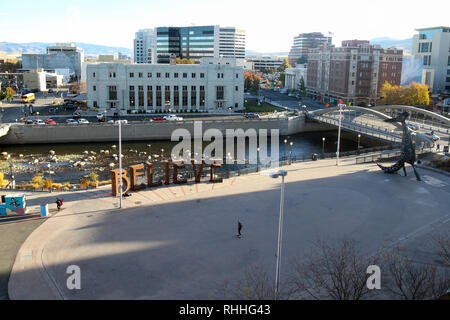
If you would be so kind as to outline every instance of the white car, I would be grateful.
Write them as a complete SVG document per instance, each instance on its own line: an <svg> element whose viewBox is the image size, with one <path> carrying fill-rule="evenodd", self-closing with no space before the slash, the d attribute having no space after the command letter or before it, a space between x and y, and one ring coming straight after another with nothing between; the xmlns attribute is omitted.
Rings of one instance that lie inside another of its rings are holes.
<svg viewBox="0 0 450 320"><path fill-rule="evenodd" d="M115 124L118 124L120 121L122 124L126 124L129 122L125 119L120 119L122 120L117 120L116 119Z"/></svg>
<svg viewBox="0 0 450 320"><path fill-rule="evenodd" d="M173 114L169 114L169 115L162 117L166 120L169 121L180 121L184 119L181 117L179 117Z"/></svg>
<svg viewBox="0 0 450 320"><path fill-rule="evenodd" d="M432 139L434 142L440 140L440 137L438 136L432 131L433 132L425 133L425 137L426 136Z"/></svg>
<svg viewBox="0 0 450 320"><path fill-rule="evenodd" d="M112 120L108 120L107 123L114 123L114 120L110 119Z"/></svg>
<svg viewBox="0 0 450 320"><path fill-rule="evenodd" d="M81 124L89 124L89 121L87 119L83 118L82 118L78 120L78 123Z"/></svg>
<svg viewBox="0 0 450 320"><path fill-rule="evenodd" d="M37 125L45 125L45 122L44 121L40 119L37 119L33 122Z"/></svg>
<svg viewBox="0 0 450 320"><path fill-rule="evenodd" d="M66 122L66 123L70 125L75 125L79 123L74 119L70 118L71 119L67 119Z"/></svg>
<svg viewBox="0 0 450 320"><path fill-rule="evenodd" d="M97 115L97 119L100 121L104 120L105 116L105 112L98 112Z"/></svg>

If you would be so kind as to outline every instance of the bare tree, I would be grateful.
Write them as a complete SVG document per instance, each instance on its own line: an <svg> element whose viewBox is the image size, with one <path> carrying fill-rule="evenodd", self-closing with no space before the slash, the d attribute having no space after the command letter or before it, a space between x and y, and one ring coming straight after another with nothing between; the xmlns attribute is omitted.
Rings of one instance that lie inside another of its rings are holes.
<svg viewBox="0 0 450 320"><path fill-rule="evenodd" d="M372 264L371 259L361 254L356 247L355 241L344 238L340 238L334 241L317 240L314 244L313 250L306 256L292 261L293 271L290 277L290 283L295 291L302 297L311 297L315 299L352 300L358 300L363 298L369 294L366 282L369 275L367 273L367 267Z"/></svg>
<svg viewBox="0 0 450 320"><path fill-rule="evenodd" d="M448 267L450 267L450 237L446 234L439 234L435 236L434 235L433 240L434 243L437 247L436 254L441 258L444 264Z"/></svg>
<svg viewBox="0 0 450 320"><path fill-rule="evenodd" d="M414 262L412 259L402 256L398 248L384 254L384 264L382 269L387 273L385 278L383 287L396 298L408 300L436 299L445 294L450 285L448 270L442 270L435 265L424 263Z"/></svg>
<svg viewBox="0 0 450 320"><path fill-rule="evenodd" d="M226 299L251 300L276 300L274 281L272 277L270 277L264 269L259 267L249 267L244 272L243 278L236 281L227 281L219 285L216 292L216 296ZM282 285L281 288L286 288L286 290L280 292L278 299L283 299L281 300L289 299L290 293L287 285Z"/></svg>

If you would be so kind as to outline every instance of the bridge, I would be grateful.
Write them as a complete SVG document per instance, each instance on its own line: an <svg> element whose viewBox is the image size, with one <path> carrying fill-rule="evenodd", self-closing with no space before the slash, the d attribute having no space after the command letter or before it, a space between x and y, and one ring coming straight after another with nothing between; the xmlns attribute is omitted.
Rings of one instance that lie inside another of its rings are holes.
<svg viewBox="0 0 450 320"><path fill-rule="evenodd" d="M423 146L429 146L434 144L430 136L425 134L433 130L441 139L444 143L449 141L450 119L438 114L412 106L403 106L397 105L383 106L379 106L368 108L353 106L342 105L341 112L341 126L343 130L365 135L387 141L396 143L400 143L402 138L402 128L400 123L387 123L383 121L392 117L392 113L398 111L407 111L411 114L407 123L416 126L419 130L412 130L412 136L415 143L420 145L423 141ZM336 127L339 127L339 116L340 110L339 106L307 112L306 115L308 119ZM423 119L419 120L419 114ZM431 120L424 120L427 118Z"/></svg>

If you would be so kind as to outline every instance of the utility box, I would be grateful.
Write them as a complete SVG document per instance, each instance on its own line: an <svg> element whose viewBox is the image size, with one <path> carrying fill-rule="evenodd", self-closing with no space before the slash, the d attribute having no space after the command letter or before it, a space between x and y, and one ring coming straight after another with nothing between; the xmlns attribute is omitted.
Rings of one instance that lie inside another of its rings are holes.
<svg viewBox="0 0 450 320"><path fill-rule="evenodd" d="M49 213L48 206L48 204L42 204L40 207L40 213L41 217L48 217Z"/></svg>
<svg viewBox="0 0 450 320"><path fill-rule="evenodd" d="M11 194L3 195L1 197L2 202L0 205L0 215L15 214L24 214L27 212L26 203L26 198L25 194L19 193L15 194Z"/></svg>

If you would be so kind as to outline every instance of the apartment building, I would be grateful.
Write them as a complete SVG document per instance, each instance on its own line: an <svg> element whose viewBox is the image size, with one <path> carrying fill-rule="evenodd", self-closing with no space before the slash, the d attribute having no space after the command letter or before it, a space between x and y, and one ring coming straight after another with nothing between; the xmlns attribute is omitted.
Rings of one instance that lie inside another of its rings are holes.
<svg viewBox="0 0 450 320"><path fill-rule="evenodd" d="M226 110L231 107L234 111L243 109L244 95L244 69L242 65L236 64L236 59L224 58L203 58L200 64L136 64L102 63L87 65L87 88L88 106L94 108L98 107L110 110L139 110L156 111L197 110L205 112L211 112L219 110Z"/></svg>
<svg viewBox="0 0 450 320"><path fill-rule="evenodd" d="M432 93L450 93L450 27L445 27L442 26L438 27L415 29L419 32L413 36L412 54L415 57L423 59L422 79L422 84L427 84Z"/></svg>
<svg viewBox="0 0 450 320"><path fill-rule="evenodd" d="M337 48L332 45L310 50L308 54L306 88L309 95L324 102L328 102L332 100L341 99L346 103L350 103L363 106L376 104L376 102L380 97L380 92L382 87L385 82L389 82L393 85L400 85L401 81L403 51L395 48L382 49L379 45L371 45L368 41L354 40L342 41L342 47Z"/></svg>

